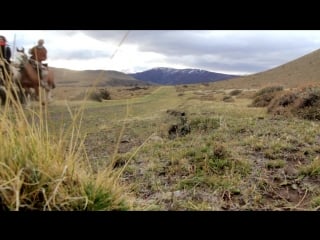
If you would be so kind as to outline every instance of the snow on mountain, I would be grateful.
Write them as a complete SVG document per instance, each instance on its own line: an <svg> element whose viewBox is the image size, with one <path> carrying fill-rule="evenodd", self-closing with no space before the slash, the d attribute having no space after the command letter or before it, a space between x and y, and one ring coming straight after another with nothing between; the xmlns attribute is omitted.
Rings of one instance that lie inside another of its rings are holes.
<svg viewBox="0 0 320 240"><path fill-rule="evenodd" d="M191 84L194 83L205 83L217 81L230 79L239 76L220 73L205 71L207 70L195 69L178 69L162 67L157 67L159 68L155 68L145 71L131 74L127 74L139 80L145 81L158 84L165 85Z"/></svg>

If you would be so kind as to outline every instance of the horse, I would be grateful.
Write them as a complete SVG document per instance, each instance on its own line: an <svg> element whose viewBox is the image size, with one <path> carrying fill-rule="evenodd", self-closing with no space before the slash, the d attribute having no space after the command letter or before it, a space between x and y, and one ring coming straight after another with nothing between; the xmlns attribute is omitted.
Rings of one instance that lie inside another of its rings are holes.
<svg viewBox="0 0 320 240"><path fill-rule="evenodd" d="M31 60L28 59L28 57L24 51L24 48L20 49L16 48L17 51L16 58L13 64L11 64L11 69L13 77L13 81L18 83L24 89L24 93L27 98L30 97L32 89L34 90L36 100L39 100L40 96L40 86L45 89L45 101L41 100L43 105L52 101L51 92L56 86L54 80L54 75L52 70L48 67L42 64L41 68L42 74L42 81L40 78L40 74L39 65L34 65Z"/></svg>
<svg viewBox="0 0 320 240"><path fill-rule="evenodd" d="M6 70L3 60L2 63L0 58L0 95L1 105L5 105L6 101L7 103L8 95L11 94L14 98L15 100L19 100L24 103L24 95L20 84L17 84L17 81L12 81L12 74L10 74L10 72L12 73L12 67L13 66L9 65L11 71L9 72ZM19 73L17 71L17 77Z"/></svg>

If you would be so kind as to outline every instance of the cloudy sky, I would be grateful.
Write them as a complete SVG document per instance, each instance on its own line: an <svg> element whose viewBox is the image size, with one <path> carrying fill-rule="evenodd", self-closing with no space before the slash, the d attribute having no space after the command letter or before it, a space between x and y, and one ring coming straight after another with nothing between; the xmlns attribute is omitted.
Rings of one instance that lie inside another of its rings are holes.
<svg viewBox="0 0 320 240"><path fill-rule="evenodd" d="M168 67L180 69L187 68L194 68L229 74L250 74L266 70L280 65L309 53L320 48L320 30L250 30L246 31L242 30L136 30L90 30L83 31L77 30L39 30L35 31L27 30L0 30L0 35L5 35L11 48L18 47L31 48L41 38L45 40L45 45L48 51L48 58L47 62L50 66L75 70L95 70L100 69L121 71L127 73L139 72L157 67Z"/></svg>

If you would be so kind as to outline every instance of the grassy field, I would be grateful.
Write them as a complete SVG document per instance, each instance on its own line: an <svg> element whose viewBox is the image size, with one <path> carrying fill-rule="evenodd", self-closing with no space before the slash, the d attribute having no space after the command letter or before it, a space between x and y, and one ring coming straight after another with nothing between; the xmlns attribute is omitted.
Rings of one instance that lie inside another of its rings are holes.
<svg viewBox="0 0 320 240"><path fill-rule="evenodd" d="M267 71L235 79L204 84L169 86L153 86L134 81L122 73L116 72L56 70L57 88L53 90L54 101L46 107L35 101L27 108L11 100L0 108L0 210L149 210L320 210L320 123L319 50ZM96 93L110 95L109 100L95 99Z"/></svg>
<svg viewBox="0 0 320 240"><path fill-rule="evenodd" d="M68 139L76 137L67 130L74 128L75 118L79 119L79 138L83 139L84 149L82 153L87 156L94 173L111 168L118 173L120 183L131 197L132 209L137 210L317 210L320 205L320 194L319 181L320 165L319 154L320 130L318 122L291 117L274 116L268 113L266 108L249 107L254 90L240 90L241 94L233 95L231 90L218 90L207 85L175 86L158 87L138 96L125 99L111 100L101 102L87 101L84 105L83 101L56 101L48 107L48 130L51 135L68 135ZM180 113L184 113L190 132L173 136L168 133L173 124L179 127L183 125Z"/></svg>

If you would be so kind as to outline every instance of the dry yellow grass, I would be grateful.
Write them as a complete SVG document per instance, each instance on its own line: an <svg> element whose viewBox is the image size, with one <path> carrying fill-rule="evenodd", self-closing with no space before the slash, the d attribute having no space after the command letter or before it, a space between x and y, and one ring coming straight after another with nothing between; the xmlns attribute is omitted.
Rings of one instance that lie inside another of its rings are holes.
<svg viewBox="0 0 320 240"><path fill-rule="evenodd" d="M48 109L39 103L31 109L26 109L9 94L5 105L0 108L0 123L0 210L42 210L46 211L55 210L126 210L131 208L127 196L125 188L119 184L119 171L113 170L111 166L98 171L92 170L83 145L84 138L80 136L81 121L83 114L83 106L75 110L68 109L70 113L71 124L67 130L62 128L55 134L49 131L48 122Z"/></svg>

